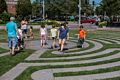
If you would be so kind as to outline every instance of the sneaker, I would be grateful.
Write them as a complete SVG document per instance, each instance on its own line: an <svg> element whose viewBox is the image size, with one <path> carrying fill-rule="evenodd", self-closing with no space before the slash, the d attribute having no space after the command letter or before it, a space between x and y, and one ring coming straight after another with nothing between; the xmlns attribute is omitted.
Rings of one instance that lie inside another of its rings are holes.
<svg viewBox="0 0 120 80"><path fill-rule="evenodd" d="M48 45L47 41L46 43L45 41L44 45Z"/></svg>
<svg viewBox="0 0 120 80"><path fill-rule="evenodd" d="M60 51L60 48L57 50Z"/></svg>
<svg viewBox="0 0 120 80"><path fill-rule="evenodd" d="M59 52L62 54L64 54L64 52L62 51Z"/></svg>

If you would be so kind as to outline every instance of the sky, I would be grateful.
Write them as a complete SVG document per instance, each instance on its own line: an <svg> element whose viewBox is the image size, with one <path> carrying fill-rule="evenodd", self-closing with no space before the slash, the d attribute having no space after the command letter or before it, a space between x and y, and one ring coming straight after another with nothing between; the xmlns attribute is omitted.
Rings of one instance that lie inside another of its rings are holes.
<svg viewBox="0 0 120 80"><path fill-rule="evenodd" d="M94 0L95 1L95 5L96 3L97 5L103 0ZM93 0L90 0L90 3L91 5Z"/></svg>

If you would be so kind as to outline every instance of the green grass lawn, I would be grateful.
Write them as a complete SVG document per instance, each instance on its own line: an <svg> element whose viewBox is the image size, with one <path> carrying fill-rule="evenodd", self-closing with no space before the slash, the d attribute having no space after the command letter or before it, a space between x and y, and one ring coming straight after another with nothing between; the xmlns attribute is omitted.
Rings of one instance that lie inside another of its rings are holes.
<svg viewBox="0 0 120 80"><path fill-rule="evenodd" d="M0 42L7 42L7 32L4 30L0 30Z"/></svg>
<svg viewBox="0 0 120 80"><path fill-rule="evenodd" d="M8 51L8 50L1 48L0 49L0 54L1 54Z"/></svg>
<svg viewBox="0 0 120 80"><path fill-rule="evenodd" d="M31 80L31 74L36 71L46 69L50 69L54 68L52 69L59 68L71 68L75 67L73 68L78 67L83 67L87 66L85 67L90 66L98 65L105 64L115 62L120 61L120 58L115 58L117 59L112 59L110 60L97 62L91 63L81 64L67 65L61 65L51 66L53 65L40 66L30 67L24 71L21 75L16 78L15 80ZM116 70L116 68L120 70L120 67L114 67L113 71L115 68ZM107 70L109 71L113 70L112 69ZM104 71L104 70L103 69L103 71ZM85 70L85 72L86 72L86 71ZM92 73L92 72L91 71L91 73ZM68 73L68 75L69 75L69 74ZM119 77L119 79L120 79L120 78Z"/></svg>
<svg viewBox="0 0 120 80"><path fill-rule="evenodd" d="M93 30L91 31L86 31L86 36L87 34L86 38L88 39L99 38L113 38L114 40L114 37L119 37L120 32L116 31L112 31L108 30L109 31L103 30ZM4 30L0 30L0 35L1 33L0 38L0 42L4 42L7 41L7 32ZM77 39L76 33L77 35L78 33L78 29L71 29L69 33L70 33L70 37L74 37L72 38ZM40 39L40 36L39 31L41 30L37 29L33 29L34 36L34 40L36 40ZM48 30L48 37L50 34L49 35L50 31ZM29 37L29 31L28 29L28 34L27 34Z"/></svg>
<svg viewBox="0 0 120 80"><path fill-rule="evenodd" d="M7 56L0 57L0 76L6 72L8 71L19 63L24 61L24 59L28 57L28 56L35 51L32 50L24 50L22 51L18 54L14 56L7 55Z"/></svg>
<svg viewBox="0 0 120 80"><path fill-rule="evenodd" d="M40 60L28 61L24 61L26 62L39 63L44 63L48 62L46 63L53 62L70 62L79 61L88 60L100 58L105 57L111 56L115 54L118 54L120 51L116 51L118 50L114 51L108 54L99 55L95 56L82 58L68 59L64 59L60 60L62 59L54 60L55 59L51 60Z"/></svg>
<svg viewBox="0 0 120 80"><path fill-rule="evenodd" d="M83 64L65 65L58 65L54 66L50 65L42 66L30 67L24 71L21 75L16 78L15 80L30 80L31 78L31 74L36 71L44 69L50 69L54 68L52 69L59 68L72 68L79 67L92 66L97 65L106 64L114 62L116 62L120 61L120 58L116 58L114 59L103 61L96 62ZM47 58L58 57L63 57L78 56L90 54L94 54L94 53L102 51L109 48L120 48L120 45L113 43L115 44L107 44L103 43L105 44L101 43L105 46L103 48L95 51L81 54L67 54L61 55L49 54L53 51L52 50L46 51L41 57ZM110 31L100 31L96 30L94 31L87 31L87 39L92 39L90 40L97 38L95 39L104 38L113 38L114 40L114 37L119 37L120 32ZM72 73L71 72L65 73L55 73L54 76L62 76L66 75L70 76L81 75L93 74L100 73L110 72L120 70L120 67L118 66L114 67L112 67L104 69L101 69L89 71L78 72ZM120 51L115 51L113 52L112 53L98 56L87 58L85 60L97 58L110 56L111 55L118 54L116 53ZM70 30L70 36L75 37L73 38L77 39L77 36L74 35L77 34L77 30L75 28L74 30ZM119 76L118 78L113 78L113 80L120 80ZM81 59L77 59L75 60L70 60L73 61L78 61ZM33 61L33 63L36 62L43 62L41 61ZM52 61L44 61L47 62L52 62ZM53 62L55 62L57 62L55 61L57 60L53 60ZM65 61L63 60L62 60L63 63ZM58 62L62 62L61 61L57 61ZM29 62L30 61L26 62L29 63ZM32 62L31 60L30 62Z"/></svg>
<svg viewBox="0 0 120 80"><path fill-rule="evenodd" d="M95 62L94 63L78 64L62 65L58 65L54 66L52 65L40 66L30 67L24 71L21 75L16 78L15 80L31 80L31 74L36 71L44 69L50 69L54 68L52 69L59 68L70 68L90 66L105 64L109 63L116 62L120 61L120 58L115 58L117 59L111 59L111 60ZM28 57L28 56L35 51L32 50L27 50L20 52L20 53L13 57L12 57L9 55L2 57L0 57L0 76L6 72L8 71L19 63L22 62L31 63L32 61L25 61L24 59ZM101 43L105 46L104 47L98 50L91 52L80 54L68 54L60 55L52 54L50 53L54 50L50 50L46 51L42 56L39 57L45 58L62 57L80 56L84 55L93 54L97 52L99 52L109 48L120 48L120 45L118 44L105 44ZM100 30L95 30L91 31L87 31L87 34L86 39L92 39L90 40L97 38L95 39L104 38L110 38L114 39L115 37L119 38L120 36L119 37L120 32L112 31L108 30L110 31ZM92 74L108 72L120 70L120 66L115 66L117 67L113 67L105 69L101 69L89 71L85 71L81 72L79 71L74 73L70 72L66 73L56 73L53 75L57 77L62 76L67 76L71 75L72 76L79 75L83 75ZM60 62L77 61L88 60L93 59L105 57L116 54L120 51L115 51L108 54L92 57L82 58L78 59L62 60L54 60L34 61L32 62L39 62L37 63L44 62ZM0 30L0 42L7 42L7 34L5 30ZM78 30L79 29L73 29L71 30L70 31L70 37L74 37L74 39L77 39L77 36L74 34L77 34ZM33 30L34 36L34 40L38 40L39 38L39 29L35 29ZM90 45L87 49L89 49L93 47L94 45L90 43L89 43ZM116 79L120 80L120 78L119 78L114 79L113 77L113 80L118 80ZM5 51L0 48L0 51L4 52ZM81 50L81 51L86 49L79 49ZM73 52L75 51L70 51ZM109 80L108 78L107 80Z"/></svg>
<svg viewBox="0 0 120 80"><path fill-rule="evenodd" d="M67 54L67 53L62 55L52 54L51 55L52 50L47 51L42 55L40 56L43 58L50 58L61 57L65 57L78 56L90 54L94 54L94 53L102 51L106 49L113 48L120 48L120 45L118 44L102 44L104 45L101 49L90 52L88 52L80 54Z"/></svg>
<svg viewBox="0 0 120 80"><path fill-rule="evenodd" d="M49 50L47 51L39 57L43 58L47 58L58 57L62 57L64 56L63 55L52 54L50 53L54 50ZM86 48L82 48L75 50L70 51L66 51L66 53L73 52L77 51L81 51L89 49L95 46L93 45L95 44L93 44L89 42L88 42L90 46ZM69 57L69 55L67 56L66 54L64 55L65 57ZM76 44L77 44L77 43L76 42ZM72 54L72 56L73 56L73 55Z"/></svg>
<svg viewBox="0 0 120 80"><path fill-rule="evenodd" d="M95 74L99 74L97 73L101 74L99 73L104 73L116 71L120 70L120 66L117 66L115 67L106 68L104 69L105 68L101 69L94 70L88 71L84 71L72 72L68 72L54 73L55 78L56 77L60 77L69 76L73 76L84 75L88 75L92 74L90 75Z"/></svg>

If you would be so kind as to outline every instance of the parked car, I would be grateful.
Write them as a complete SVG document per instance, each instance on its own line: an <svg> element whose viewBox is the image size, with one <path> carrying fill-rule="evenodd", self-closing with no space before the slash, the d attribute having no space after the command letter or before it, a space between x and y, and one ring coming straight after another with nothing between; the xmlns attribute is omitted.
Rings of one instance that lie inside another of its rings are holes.
<svg viewBox="0 0 120 80"><path fill-rule="evenodd" d="M34 18L36 19L31 19L30 22L32 22L43 21L45 19L41 18Z"/></svg>
<svg viewBox="0 0 120 80"><path fill-rule="evenodd" d="M81 23L92 23L92 24L96 22L96 20L94 19L92 19L85 17L81 20Z"/></svg>

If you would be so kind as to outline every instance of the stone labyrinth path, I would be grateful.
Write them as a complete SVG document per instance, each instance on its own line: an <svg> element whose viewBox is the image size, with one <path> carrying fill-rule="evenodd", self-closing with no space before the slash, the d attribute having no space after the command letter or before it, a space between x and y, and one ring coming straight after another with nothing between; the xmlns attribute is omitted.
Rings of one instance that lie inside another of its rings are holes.
<svg viewBox="0 0 120 80"><path fill-rule="evenodd" d="M30 78L31 76L31 80L95 80L108 79L108 80L111 78L115 80L119 77L119 79L118 80L120 79L120 48L115 47L113 47L117 45L120 46L120 38L117 38L117 37L113 39L104 38L94 39L85 40L87 41L84 43L84 48L82 49L75 47L76 45L77 40L71 40L66 47L70 48L67 51L66 49L64 54L62 54L56 50L51 51L49 54L54 55L56 56L46 57L41 57L41 55L45 54L45 51L49 50L47 49L41 49L37 47L40 45L36 46L38 44L37 41L32 41L31 44L33 46L26 47L28 48L38 50L32 54L28 57L26 58L24 63L20 63L13 68L9 71L4 74L0 77L0 80L13 80L17 77L18 77L30 67L34 67L49 66L53 66L53 68L51 67L37 70L32 72L29 76ZM7 53L2 53L4 54L0 54L0 58L1 57L9 54ZM1 47L5 48L6 44L4 43ZM47 46L50 47L51 44ZM51 43L50 40L49 43ZM40 62L43 61L45 62Z"/></svg>

